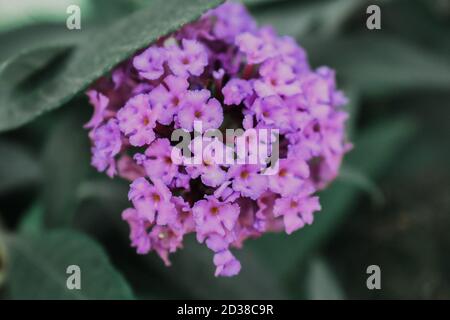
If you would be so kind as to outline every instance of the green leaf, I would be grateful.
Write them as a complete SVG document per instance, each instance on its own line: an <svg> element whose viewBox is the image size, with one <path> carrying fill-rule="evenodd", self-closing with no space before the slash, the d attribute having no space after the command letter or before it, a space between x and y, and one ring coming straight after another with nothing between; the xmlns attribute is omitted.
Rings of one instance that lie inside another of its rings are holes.
<svg viewBox="0 0 450 320"><path fill-rule="evenodd" d="M279 4L290 0L241 0L238 2L242 2L244 5L249 6L255 6L271 4Z"/></svg>
<svg viewBox="0 0 450 320"><path fill-rule="evenodd" d="M44 201L45 213L45 225L49 227L63 226L67 226L71 224L77 203L77 191L80 185L87 175L90 169L89 142L86 132L82 129L83 122L77 108L74 108L59 118L50 132L50 136L44 149L42 158L42 162L45 179L42 192Z"/></svg>
<svg viewBox="0 0 450 320"><path fill-rule="evenodd" d="M349 141L353 141L357 130L357 120L358 120L361 107L361 97L360 93L356 90L352 88L347 88L349 89L344 88L343 91L348 99L348 103L344 107L348 113L349 117L346 124L346 134Z"/></svg>
<svg viewBox="0 0 450 320"><path fill-rule="evenodd" d="M411 140L412 137L416 134L418 125L415 120L408 117L393 117L386 120L378 122L365 130L354 143L354 150L349 153L346 163L351 166L359 170L369 177L374 178L384 172L400 152L402 147Z"/></svg>
<svg viewBox="0 0 450 320"><path fill-rule="evenodd" d="M5 277L6 273L6 253L2 231L1 229L0 232L0 289L1 289L4 282Z"/></svg>
<svg viewBox="0 0 450 320"><path fill-rule="evenodd" d="M35 202L30 208L24 215L20 222L19 229L19 233L25 234L38 233L43 230L44 226L44 208L40 202Z"/></svg>
<svg viewBox="0 0 450 320"><path fill-rule="evenodd" d="M313 64L318 65L329 65L337 70L338 76L351 85L365 94L381 96L414 90L428 90L432 89L447 90L450 85L450 62L443 57L411 44L399 38L370 34L348 37L336 37L332 39L312 39L304 43Z"/></svg>
<svg viewBox="0 0 450 320"><path fill-rule="evenodd" d="M82 40L85 33L83 32L73 32L67 29L64 24L59 23L57 24L44 23L40 24L36 24L19 28L5 32L0 33L0 62L23 53L32 51L36 49L41 49L47 47L51 47L58 46L62 47L74 45L78 43Z"/></svg>
<svg viewBox="0 0 450 320"><path fill-rule="evenodd" d="M35 184L41 179L41 170L35 157L24 147L18 144L2 140L0 140L0 193L8 192L21 187Z"/></svg>
<svg viewBox="0 0 450 320"><path fill-rule="evenodd" d="M320 258L312 259L309 265L309 270L306 284L307 286L307 298L313 300L341 300L345 299L344 293L330 267L324 259Z"/></svg>
<svg viewBox="0 0 450 320"><path fill-rule="evenodd" d="M142 259L151 264L153 268L158 267L159 277L163 277L168 281L176 283L177 287L190 295L194 299L282 299L287 297L285 292L280 283L271 270L265 265L261 263L259 257L245 247L241 250L233 250L233 252L241 262L242 267L241 272L237 276L230 278L214 277L213 253L204 245L199 244L193 237L188 237L185 242L184 248L171 257L172 266L168 268L164 266L162 262L152 253L148 256ZM148 283L149 287L154 283Z"/></svg>
<svg viewBox="0 0 450 320"><path fill-rule="evenodd" d="M11 82L10 75L14 73L23 56L7 61L0 69L0 132L18 127L32 120L43 113L59 107L83 90L91 83L109 71L116 65L129 57L138 50L148 45L164 35L171 33L183 25L198 18L203 12L220 4L222 0L174 0L170 1L162 0L153 0L148 7L130 15L101 30L97 30L83 42L67 60L58 64L57 72L53 72L51 76L34 83L32 90L18 86L16 82Z"/></svg>
<svg viewBox="0 0 450 320"><path fill-rule="evenodd" d="M336 0L330 1L314 1L310 2L306 1L273 1L264 6L256 6L252 11L260 24L273 26L280 35L288 35L299 38L302 43L301 37L307 35L313 37L320 36L328 36L337 33L345 21L350 18L357 8L361 7L361 1L357 0Z"/></svg>
<svg viewBox="0 0 450 320"><path fill-rule="evenodd" d="M9 238L7 242L10 261L7 273L7 281L12 299L129 299L133 298L132 292L122 275L112 266L107 256L98 244L84 235L73 231L65 230L58 230L39 235L20 235ZM67 285L67 280L70 275L66 273L69 265L78 265L81 270L81 290L68 290Z"/></svg>
<svg viewBox="0 0 450 320"><path fill-rule="evenodd" d="M347 183L352 184L360 189L370 195L374 203L380 205L384 203L384 196L381 190L372 179L359 170L352 167L347 166L343 166L340 171L338 179Z"/></svg>

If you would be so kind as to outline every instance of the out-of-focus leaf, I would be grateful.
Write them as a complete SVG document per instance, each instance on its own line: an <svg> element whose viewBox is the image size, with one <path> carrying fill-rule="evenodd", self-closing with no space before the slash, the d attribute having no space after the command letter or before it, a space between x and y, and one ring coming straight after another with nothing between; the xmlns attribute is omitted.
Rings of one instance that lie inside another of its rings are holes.
<svg viewBox="0 0 450 320"><path fill-rule="evenodd" d="M320 193L320 201L322 205L322 211L315 214L315 220L313 224L302 229L289 236L282 233L265 235L256 241L249 242L247 247L252 247L272 271L282 277L295 269L312 250L322 244L324 240L332 235L351 211L351 207L359 195L360 188L351 183L337 179L332 185ZM408 118L395 118L375 125L365 130L355 142L355 149L346 157L345 162L350 166L357 168L372 178L379 176L390 162L395 160L395 158L412 136L415 131L414 123ZM279 248L289 248L289 255L284 251Z"/></svg>
<svg viewBox="0 0 450 320"><path fill-rule="evenodd" d="M241 0L238 2L241 2L246 5L249 6L256 6L270 4L279 4L290 0Z"/></svg>
<svg viewBox="0 0 450 320"><path fill-rule="evenodd" d="M17 56L20 54L47 47L63 47L77 44L78 42L82 40L85 33L83 32L75 32L68 30L64 24L47 24L39 24L23 27L5 32L0 34L0 62L4 61L9 58Z"/></svg>
<svg viewBox="0 0 450 320"><path fill-rule="evenodd" d="M122 276L112 265L101 247L95 242L84 235L76 232L62 229L39 235L20 235L9 238L7 242L10 261L7 271L7 282L9 286L11 298L17 299L133 299L132 291ZM81 270L81 290L68 290L67 285L67 280L70 275L66 273L70 265L78 265Z"/></svg>
<svg viewBox="0 0 450 320"><path fill-rule="evenodd" d="M43 152L42 161L45 178L43 188L43 195L45 211L45 225L50 227L61 226L67 226L72 222L73 214L76 210L77 198L77 190L89 171L89 145L88 138L85 131L82 127L83 122L74 108L73 112L65 113L58 121L51 130L49 138Z"/></svg>
<svg viewBox="0 0 450 320"><path fill-rule="evenodd" d="M389 164L395 161L395 157L410 140L416 132L417 126L416 122L412 119L408 117L399 118L394 117L387 120L381 121L367 128L358 138L355 142L354 151L350 152L346 163L351 166L356 168L365 173L368 177L375 178L385 171Z"/></svg>
<svg viewBox="0 0 450 320"><path fill-rule="evenodd" d="M20 187L35 184L41 178L41 171L37 161L30 152L20 145L15 143L0 140L0 193L2 193L13 190Z"/></svg>
<svg viewBox="0 0 450 320"><path fill-rule="evenodd" d="M337 179L353 185L370 195L374 203L380 204L384 203L384 196L381 190L374 181L373 181L361 171L351 167L343 166L340 171L339 177Z"/></svg>
<svg viewBox="0 0 450 320"><path fill-rule="evenodd" d="M338 0L332 1L327 0L323 1L285 1L281 3L275 2L270 2L267 6L257 7L253 10L259 23L273 26L280 35L289 35L294 37L298 37L300 41L302 36L306 35L311 36L326 36L337 33L344 22L362 5L362 1L358 0Z"/></svg>
<svg viewBox="0 0 450 320"><path fill-rule="evenodd" d="M273 275L272 271L260 262L259 258L246 248L234 252L242 264L242 268L240 274L232 278L216 278L214 275L213 254L206 246L198 244L193 238L189 236L183 249L173 255L171 268L165 267L161 261L154 261L154 257L144 257L150 262L157 265L162 276L177 284L176 285L196 299L281 299L286 298L286 294L277 278Z"/></svg>
<svg viewBox="0 0 450 320"><path fill-rule="evenodd" d="M310 262L306 285L307 285L307 298L313 300L341 300L345 299L344 293L330 267L323 258L315 258Z"/></svg>
<svg viewBox="0 0 450 320"><path fill-rule="evenodd" d="M78 205L74 221L76 227L96 236L100 236L107 233L124 234L128 232L128 225L121 218L121 214L124 209L131 206L127 196L129 189L129 182L119 178L115 179L111 179L107 177L102 177L84 181L79 186L77 192Z"/></svg>
<svg viewBox="0 0 450 320"><path fill-rule="evenodd" d="M44 208L40 202L35 202L31 207L25 214L20 222L19 229L20 233L26 234L37 233L43 229L44 225Z"/></svg>
<svg viewBox="0 0 450 320"><path fill-rule="evenodd" d="M0 232L0 287L1 289L5 278L6 270L6 253L3 236L2 231L1 229Z"/></svg>
<svg viewBox="0 0 450 320"><path fill-rule="evenodd" d="M96 179L85 181L80 185L77 191L77 196L80 201L87 201L91 200L96 202L110 210L114 210L118 212L130 205L127 195L129 190L129 182L121 179L98 178Z"/></svg>
<svg viewBox="0 0 450 320"><path fill-rule="evenodd" d="M51 77L44 78L40 75L40 81L34 81L32 90L28 87L21 86L15 81L11 81L10 77L16 72L17 65L23 60L23 56L5 62L0 68L0 131L12 129L24 124L45 112L55 109L65 103L95 80L109 71L116 65L130 56L137 50L144 47L162 36L174 31L182 25L196 19L205 11L221 3L221 0L174 0L170 1L160 0L149 2L149 6L116 22L112 25L86 36L85 40L70 57L67 61L61 62L51 75Z"/></svg>
<svg viewBox="0 0 450 320"><path fill-rule="evenodd" d="M357 119L358 119L361 105L361 99L360 95L358 91L354 89L344 89L345 94L348 99L348 103L344 107L348 113L349 117L346 123L346 131L347 137L349 141L353 141L354 136L355 138Z"/></svg>
<svg viewBox="0 0 450 320"><path fill-rule="evenodd" d="M322 39L313 39L305 43L310 59L314 65L329 65L336 69L338 74L344 81L361 90L363 94L382 96L409 90L423 90L430 89L447 90L450 85L450 62L445 58L396 38L372 34L363 34L365 35L344 38Z"/></svg>

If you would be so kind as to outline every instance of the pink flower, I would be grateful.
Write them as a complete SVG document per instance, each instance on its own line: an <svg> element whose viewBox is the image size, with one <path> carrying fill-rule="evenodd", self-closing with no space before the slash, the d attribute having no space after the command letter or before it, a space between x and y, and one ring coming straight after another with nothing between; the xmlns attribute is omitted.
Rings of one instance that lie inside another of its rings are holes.
<svg viewBox="0 0 450 320"><path fill-rule="evenodd" d="M223 121L223 111L220 102L214 98L210 98L211 94L209 90L199 90L195 91L189 91L186 95L179 112L177 121L180 127L189 131L194 131L194 121L199 121L202 125L202 131L219 128Z"/></svg>
<svg viewBox="0 0 450 320"><path fill-rule="evenodd" d="M268 96L270 97L256 99L251 109L255 113L257 120L268 126L281 130L285 131L291 129L289 109L285 107L282 99L278 96Z"/></svg>
<svg viewBox="0 0 450 320"><path fill-rule="evenodd" d="M216 266L215 276L225 276L229 277L238 274L241 268L240 262L233 256L229 250L225 250L215 254L214 257L214 263Z"/></svg>
<svg viewBox="0 0 450 320"><path fill-rule="evenodd" d="M284 197L291 196L301 191L302 187L304 187L306 179L309 177L309 168L307 163L303 160L294 158L284 159L279 160L279 168L277 174L268 176L269 185L269 189L274 192L279 194Z"/></svg>
<svg viewBox="0 0 450 320"><path fill-rule="evenodd" d="M94 106L94 113L90 121L83 126L90 129L94 128L98 126L105 120L107 113L107 107L109 103L109 99L101 93L95 90L88 90L87 94L89 98L89 102Z"/></svg>
<svg viewBox="0 0 450 320"><path fill-rule="evenodd" d="M197 236L201 242L202 240L212 234L223 236L232 230L238 218L240 208L237 204L221 202L212 197L197 201L193 208L193 213L196 226Z"/></svg>
<svg viewBox="0 0 450 320"><path fill-rule="evenodd" d="M205 67L208 63L208 55L204 46L197 41L184 39L183 38L182 43L183 49L177 46L173 46L169 48L169 53L168 64L171 70L176 76L187 77L190 75L196 76L200 76L203 72Z"/></svg>
<svg viewBox="0 0 450 320"><path fill-rule="evenodd" d="M237 36L235 41L238 48L246 55L247 61L250 64L259 64L270 58L275 56L276 52L273 47L271 43L266 41L261 37L248 32L246 32Z"/></svg>
<svg viewBox="0 0 450 320"><path fill-rule="evenodd" d="M92 130L90 136L93 142L92 153L92 164L97 170L101 172L106 170L108 175L112 178L116 173L116 169L115 156L119 154L122 146L121 136L117 120L111 119L104 125L102 125Z"/></svg>
<svg viewBox="0 0 450 320"><path fill-rule="evenodd" d="M251 95L253 91L251 85L248 81L239 79L231 79L225 86L222 90L224 97L224 103L227 105L239 105L243 100Z"/></svg>
<svg viewBox="0 0 450 320"><path fill-rule="evenodd" d="M207 16L212 16L216 19L216 23L214 25L213 32L216 38L223 40L228 43L232 43L236 36L243 32L256 30L256 24L245 8L241 5L237 3L230 2L226 2L221 6L211 11Z"/></svg>
<svg viewBox="0 0 450 320"><path fill-rule="evenodd" d="M130 239L132 242L131 246L136 248L138 254L147 254L151 249L151 241L148 232L148 230L151 225L149 222L141 218L138 213L134 208L128 208L123 211L122 215L122 219L128 222L130 229Z"/></svg>
<svg viewBox="0 0 450 320"><path fill-rule="evenodd" d="M158 105L162 107L158 120L161 124L168 125L173 121L173 117L177 114L181 103L184 97L188 91L189 84L187 80L183 78L178 77L170 75L165 78L163 83L159 85L155 88L149 93L149 97L151 104L155 106Z"/></svg>
<svg viewBox="0 0 450 320"><path fill-rule="evenodd" d="M169 260L169 254L175 252L177 249L182 247L183 233L179 230L166 226L155 225L152 229L149 236L150 236L152 247L158 254L164 262L166 266L170 266L171 264Z"/></svg>
<svg viewBox="0 0 450 320"><path fill-rule="evenodd" d="M266 97L274 95L277 95L289 97L298 94L302 92L301 85L292 67L285 63L277 59L272 59L267 61L261 66L260 71L262 78L255 81L254 86L256 92L259 97Z"/></svg>
<svg viewBox="0 0 450 320"><path fill-rule="evenodd" d="M267 188L267 176L261 175L260 172L260 166L256 165L236 165L231 167L228 173L229 177L233 178L233 182L232 186L234 190L240 192L243 197L248 197L254 200L258 199L264 192Z"/></svg>
<svg viewBox="0 0 450 320"><path fill-rule="evenodd" d="M117 117L121 131L129 138L131 145L140 147L146 144L150 144L155 138L155 134L153 129L156 125L156 121L159 115L159 110L150 106L149 96L145 94L140 94L128 100L128 101L123 108L118 111Z"/></svg>
<svg viewBox="0 0 450 320"><path fill-rule="evenodd" d="M140 54L136 56L133 60L133 65L138 71L140 76L146 79L151 80L155 80L161 77L164 73L164 64L166 60L166 53L165 49L157 47L150 47Z"/></svg>
<svg viewBox="0 0 450 320"><path fill-rule="evenodd" d="M168 139L157 139L151 143L145 152L145 160L143 160L143 164L146 173L150 178L155 179L161 179L167 186L176 175L178 171L178 166L172 162L171 154L172 148Z"/></svg>
<svg viewBox="0 0 450 320"><path fill-rule="evenodd" d="M138 178L132 182L128 196L130 201L132 202L141 218L145 218L150 223L156 222L156 224L161 225L173 224L177 215L175 206L171 201L171 192L160 180L153 180L154 184L150 184L145 178Z"/></svg>
<svg viewBox="0 0 450 320"><path fill-rule="evenodd" d="M313 213L322 209L319 203L318 197L313 197L303 196L299 195L301 196L296 196L284 198L280 198L275 201L274 212L275 217L283 217L286 233L290 234L295 231L301 228L306 224L312 224L313 220Z"/></svg>
<svg viewBox="0 0 450 320"><path fill-rule="evenodd" d="M226 146L221 142L216 139L197 137L191 143L190 150L193 154L192 161L198 159L202 162L199 164L194 164L186 166L186 171L193 180L200 177L203 184L212 187L217 187L225 181L227 177L226 171L223 168L227 166L226 163L230 163L233 156L233 150L229 147ZM196 149L200 146L200 150Z"/></svg>

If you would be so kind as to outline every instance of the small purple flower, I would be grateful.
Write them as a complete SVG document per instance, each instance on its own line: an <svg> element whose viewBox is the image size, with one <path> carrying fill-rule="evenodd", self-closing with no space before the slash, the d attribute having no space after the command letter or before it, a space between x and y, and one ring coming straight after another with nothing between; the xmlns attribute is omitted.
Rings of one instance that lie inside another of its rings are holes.
<svg viewBox="0 0 450 320"><path fill-rule="evenodd" d="M157 106L158 105L162 107L158 122L165 125L169 125L173 120L174 115L178 112L180 105L184 97L188 91L189 84L187 80L183 78L178 77L170 75L165 78L163 83L157 86L157 87L150 91L149 96L150 101L153 106Z"/></svg>
<svg viewBox="0 0 450 320"><path fill-rule="evenodd" d="M176 175L178 171L178 166L173 163L171 156L172 148L168 139L157 139L151 143L145 152L145 160L142 161L146 173L150 178L155 179L161 179L166 185L170 184L173 179Z"/></svg>
<svg viewBox="0 0 450 320"><path fill-rule="evenodd" d="M254 86L256 92L259 97L266 97L274 95L277 95L289 97L298 94L302 92L301 85L294 72L292 67L285 63L284 63L277 59L272 59L265 62L261 67L259 72L262 78L255 81Z"/></svg>
<svg viewBox="0 0 450 320"><path fill-rule="evenodd" d="M189 203L185 201L182 197L178 196L179 197L172 197L172 201L175 205L177 212L177 217L176 221L174 225L176 229L182 230L183 233L189 233L195 231L195 223L192 212L192 208L190 207Z"/></svg>
<svg viewBox="0 0 450 320"><path fill-rule="evenodd" d="M148 94L140 94L128 100L124 107L119 110L117 114L117 117L121 131L129 138L131 145L140 147L144 145L149 144L156 138L153 129L156 125L156 121L159 115L159 109L151 106Z"/></svg>
<svg viewBox="0 0 450 320"><path fill-rule="evenodd" d="M84 127L90 129L94 128L98 126L105 120L107 113L107 109L109 102L109 98L99 92L95 90L88 90L87 94L89 98L89 102L93 105L94 109L94 113L92 117L89 122L84 125Z"/></svg>
<svg viewBox="0 0 450 320"><path fill-rule="evenodd" d="M130 156L126 154L122 154L118 161L117 162L117 167L118 175L123 178L127 180L132 181L140 177L145 176L145 170L133 160Z"/></svg>
<svg viewBox="0 0 450 320"><path fill-rule="evenodd" d="M236 191L240 192L243 197L248 197L254 200L258 199L264 192L267 188L267 176L261 175L260 172L260 166L256 165L236 165L231 167L228 173L229 177L233 179L232 187Z"/></svg>
<svg viewBox="0 0 450 320"><path fill-rule="evenodd" d="M221 202L211 196L195 203L193 210L194 220L195 218L196 230L198 239L202 242L204 239L212 234L215 234L223 237L234 228L234 226L238 218L240 209L238 204L233 203Z"/></svg>
<svg viewBox="0 0 450 320"><path fill-rule="evenodd" d="M246 56L248 64L259 64L270 58L275 56L277 54L273 47L271 43L264 40L263 38L248 32L246 32L241 34L236 37L236 44L242 53L243 52Z"/></svg>
<svg viewBox="0 0 450 320"><path fill-rule="evenodd" d="M223 110L219 101L214 98L210 98L211 92L207 90L199 90L195 91L189 91L186 95L179 112L177 122L180 127L189 131L194 131L194 121L199 121L202 125L202 131L219 128L223 121Z"/></svg>
<svg viewBox="0 0 450 320"><path fill-rule="evenodd" d="M213 30L213 33L216 38L221 39L228 43L233 43L235 37L243 32L256 30L256 24L245 8L241 4L230 2L226 2L226 3L210 12L207 16L213 16L216 20Z"/></svg>
<svg viewBox="0 0 450 320"><path fill-rule="evenodd" d="M128 196L130 200L133 204L140 216L140 217L145 218L150 224L155 222L159 225L165 225L174 223L177 214L175 206L171 201L171 191L159 180L152 180L154 184L150 184L145 178L138 178L132 182Z"/></svg>
<svg viewBox="0 0 450 320"><path fill-rule="evenodd" d="M245 98L249 97L252 93L252 86L248 81L240 79L231 79L225 86L222 90L224 97L224 104L229 105L239 105Z"/></svg>
<svg viewBox="0 0 450 320"><path fill-rule="evenodd" d="M251 108L251 109L255 114L258 121L260 121L266 125L276 129L283 130L287 130L291 129L289 109L285 107L284 102L280 97L275 95L264 98L259 98L255 100Z"/></svg>
<svg viewBox="0 0 450 320"><path fill-rule="evenodd" d="M116 119L110 119L106 124L95 128L91 131L90 136L93 143L92 152L92 164L99 172L107 171L108 176L113 177L116 173L116 169L115 156L118 155L121 149L122 145L120 130Z"/></svg>
<svg viewBox="0 0 450 320"><path fill-rule="evenodd" d="M240 262L235 258L229 250L224 250L224 251L214 254L214 263L216 267L215 276L226 276L228 277L236 275L240 272L241 266Z"/></svg>
<svg viewBox="0 0 450 320"><path fill-rule="evenodd" d="M212 187L218 187L226 180L227 175L223 167L227 167L226 163L231 163L231 159L233 156L233 150L216 139L197 137L190 144L189 148L193 156L190 160L194 161L194 163L186 167L186 171L193 180L200 177L203 184ZM195 163L196 160L201 160L200 164ZM199 146L200 150L196 150Z"/></svg>
<svg viewBox="0 0 450 320"><path fill-rule="evenodd" d="M305 180L309 177L309 168L307 163L301 159L295 158L291 158L287 159L279 159L279 168L277 174L268 176L269 184L269 189L274 192L279 194L284 197L293 195L301 191L305 184Z"/></svg>
<svg viewBox="0 0 450 320"><path fill-rule="evenodd" d="M158 254L164 262L166 266L170 266L171 264L169 260L169 254L175 252L177 249L182 247L183 233L179 230L172 228L169 226L162 226L156 225L151 229L150 235L152 247Z"/></svg>
<svg viewBox="0 0 450 320"><path fill-rule="evenodd" d="M294 197L280 198L275 201L274 212L275 217L283 217L286 233L289 234L301 228L306 224L312 224L313 220L313 212L321 210L318 197L292 196Z"/></svg>
<svg viewBox="0 0 450 320"><path fill-rule="evenodd" d="M140 76L146 79L151 80L155 80L161 77L165 72L164 68L164 64L166 60L166 49L152 46L139 55L135 56L133 60L133 65L139 73Z"/></svg>
<svg viewBox="0 0 450 320"><path fill-rule="evenodd" d="M197 41L193 40L183 39L182 42L183 48L174 45L168 48L169 52L168 64L172 72L177 76L183 77L187 77L190 75L196 76L200 76L203 72L205 67L208 63L208 55L205 47Z"/></svg>
<svg viewBox="0 0 450 320"><path fill-rule="evenodd" d="M151 249L151 242L148 231L151 225L149 222L141 218L138 213L136 209L132 208L128 208L123 211L122 215L122 219L128 222L130 229L130 234L131 246L136 248L138 254L147 254Z"/></svg>

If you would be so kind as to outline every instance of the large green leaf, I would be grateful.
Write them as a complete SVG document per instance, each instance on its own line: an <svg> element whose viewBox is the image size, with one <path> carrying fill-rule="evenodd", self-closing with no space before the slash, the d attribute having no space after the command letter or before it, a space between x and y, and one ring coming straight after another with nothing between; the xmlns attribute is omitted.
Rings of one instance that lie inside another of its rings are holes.
<svg viewBox="0 0 450 320"><path fill-rule="evenodd" d="M0 62L23 53L31 51L34 49L44 48L50 46L58 46L73 45L78 43L83 39L85 32L70 32L63 24L43 23L41 24L36 24L15 29L0 34Z"/></svg>
<svg viewBox="0 0 450 320"><path fill-rule="evenodd" d="M62 229L44 234L20 235L8 238L8 255L7 284L9 285L11 298L16 299L129 299L133 297L131 290L125 280L111 264L101 247L95 242L82 234L72 231ZM70 265L79 265L81 272L81 289L68 290L67 285L67 280L70 275L65 272Z"/></svg>
<svg viewBox="0 0 450 320"><path fill-rule="evenodd" d="M68 58L58 63L53 72L45 77L41 76L38 82L34 80L34 86L30 89L29 87L19 86L17 82L11 81L10 77L16 72L17 65L21 64L22 56L8 60L0 68L0 131L16 128L32 120L41 114L59 107L85 88L96 79L108 72L116 65L130 56L137 50L144 47L162 36L174 31L184 24L196 19L205 11L220 4L222 0L174 0L170 1L162 0L155 0L150 2L148 7L130 15L101 30L97 30L94 34L88 34L86 38Z"/></svg>
<svg viewBox="0 0 450 320"><path fill-rule="evenodd" d="M42 160L44 174L46 178L43 187L43 192L45 211L45 225L50 227L63 226L68 226L72 221L74 211L75 212L77 201L77 191L81 183L86 177L89 170L89 142L85 130L82 129L83 120L78 111L77 105L73 105L74 108L59 118L50 132L50 136L44 149Z"/></svg>

